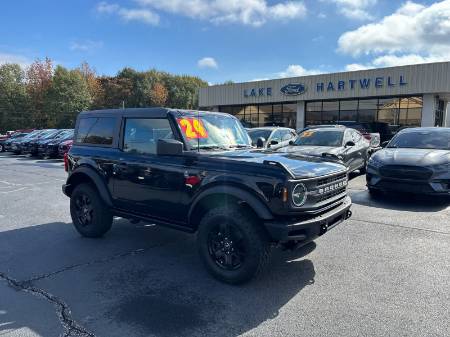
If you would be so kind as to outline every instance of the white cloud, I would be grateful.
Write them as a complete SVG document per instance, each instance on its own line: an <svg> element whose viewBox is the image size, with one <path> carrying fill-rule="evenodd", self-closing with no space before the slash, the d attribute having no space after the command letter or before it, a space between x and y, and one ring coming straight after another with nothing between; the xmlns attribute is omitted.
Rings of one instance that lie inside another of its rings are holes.
<svg viewBox="0 0 450 337"><path fill-rule="evenodd" d="M352 70L368 68L385 67L444 61L450 61L450 0L445 0L427 6L409 1L405 3L392 14L385 17L379 21L362 26L353 31L346 32L338 39L339 52L357 57L361 55L372 55L372 60L366 64L350 64L345 68Z"/></svg>
<svg viewBox="0 0 450 337"><path fill-rule="evenodd" d="M289 65L284 71L277 73L278 77L282 78L289 77L297 77L302 76L313 75L321 73L319 70L310 69L306 69L300 65Z"/></svg>
<svg viewBox="0 0 450 337"><path fill-rule="evenodd" d="M0 65L3 64L11 63L18 64L23 67L25 67L29 66L32 62L30 59L22 55L13 54L0 52Z"/></svg>
<svg viewBox="0 0 450 337"><path fill-rule="evenodd" d="M239 23L254 26L260 26L271 20L279 20L279 21L296 19L304 17L307 11L305 6L302 1L294 0L282 2L271 5L265 0L216 0L212 1L206 0L134 0L141 6L177 15L185 16L194 19L207 21L218 24L225 23Z"/></svg>
<svg viewBox="0 0 450 337"><path fill-rule="evenodd" d="M117 15L126 22L132 21L136 21L152 25L158 25L160 20L159 15L148 9L142 8L133 8L131 9L122 7L117 4L113 4L103 1L98 4L96 9L98 13L102 14Z"/></svg>
<svg viewBox="0 0 450 337"><path fill-rule="evenodd" d="M356 63L352 63L345 66L345 71L355 71L364 70L372 67L369 65L365 65Z"/></svg>
<svg viewBox="0 0 450 337"><path fill-rule="evenodd" d="M356 20L372 20L373 16L370 14L370 10L377 2L377 0L321 0L335 3L338 9L338 12L348 18Z"/></svg>
<svg viewBox="0 0 450 337"><path fill-rule="evenodd" d="M75 40L77 41L72 41L70 45L70 50L75 51L79 51L86 52L95 50L103 47L103 42L101 41L85 40L79 41L81 40Z"/></svg>
<svg viewBox="0 0 450 337"><path fill-rule="evenodd" d="M363 54L378 53L394 53L398 52L405 53L418 53L422 52L433 53L438 53L443 47L450 48L450 0L445 0L434 4L428 7L418 4L412 2L408 2L403 5L394 13L388 16L384 17L381 21L364 25L355 30L344 33L338 40L339 50L344 53L356 56Z"/></svg>
<svg viewBox="0 0 450 337"><path fill-rule="evenodd" d="M206 68L217 69L218 67L218 65L215 59L211 57L204 57L197 62L198 67L201 68Z"/></svg>

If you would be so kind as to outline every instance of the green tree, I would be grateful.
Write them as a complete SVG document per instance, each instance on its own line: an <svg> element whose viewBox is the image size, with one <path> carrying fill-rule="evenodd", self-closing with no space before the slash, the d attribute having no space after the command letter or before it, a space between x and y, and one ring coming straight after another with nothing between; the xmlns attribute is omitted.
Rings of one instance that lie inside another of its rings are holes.
<svg viewBox="0 0 450 337"><path fill-rule="evenodd" d="M81 111L89 109L92 101L88 86L79 70L68 70L61 66L57 66L55 70L52 83L45 97L45 112L49 117L47 127L70 128L74 127L77 115Z"/></svg>
<svg viewBox="0 0 450 337"><path fill-rule="evenodd" d="M25 81L25 73L18 64L5 64L0 66L0 131L13 130L31 126L29 106L29 97L26 90Z"/></svg>

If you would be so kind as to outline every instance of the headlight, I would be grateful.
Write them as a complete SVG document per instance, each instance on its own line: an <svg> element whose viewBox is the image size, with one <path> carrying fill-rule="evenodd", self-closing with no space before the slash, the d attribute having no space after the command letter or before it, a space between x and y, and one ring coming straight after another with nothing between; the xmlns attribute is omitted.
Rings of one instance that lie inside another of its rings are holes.
<svg viewBox="0 0 450 337"><path fill-rule="evenodd" d="M299 207L303 205L306 201L307 197L307 190L305 185L301 183L302 184L297 184L294 188L292 192L292 200L295 206Z"/></svg>
<svg viewBox="0 0 450 337"><path fill-rule="evenodd" d="M376 159L372 156L372 158L371 156L368 162L368 166L370 166L377 169L381 167L383 164L380 160Z"/></svg>

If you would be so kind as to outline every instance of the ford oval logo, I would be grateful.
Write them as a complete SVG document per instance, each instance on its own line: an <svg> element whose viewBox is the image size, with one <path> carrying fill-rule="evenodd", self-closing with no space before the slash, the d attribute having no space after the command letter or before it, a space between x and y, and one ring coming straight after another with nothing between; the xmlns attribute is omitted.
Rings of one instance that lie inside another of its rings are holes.
<svg viewBox="0 0 450 337"><path fill-rule="evenodd" d="M285 95L291 96L294 95L298 95L303 94L306 90L306 86L302 84L289 84L284 86L279 90Z"/></svg>

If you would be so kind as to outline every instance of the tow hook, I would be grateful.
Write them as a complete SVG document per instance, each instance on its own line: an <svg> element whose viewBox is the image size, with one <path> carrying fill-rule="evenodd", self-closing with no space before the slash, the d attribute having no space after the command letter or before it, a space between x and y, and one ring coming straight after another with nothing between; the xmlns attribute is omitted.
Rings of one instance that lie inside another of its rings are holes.
<svg viewBox="0 0 450 337"><path fill-rule="evenodd" d="M352 215L352 214L351 210L348 210L346 214L345 220L349 219Z"/></svg>

